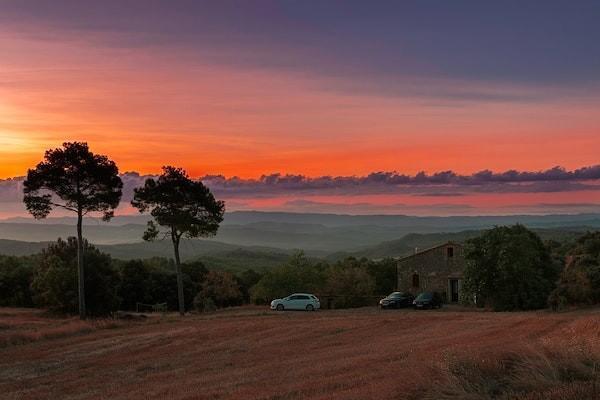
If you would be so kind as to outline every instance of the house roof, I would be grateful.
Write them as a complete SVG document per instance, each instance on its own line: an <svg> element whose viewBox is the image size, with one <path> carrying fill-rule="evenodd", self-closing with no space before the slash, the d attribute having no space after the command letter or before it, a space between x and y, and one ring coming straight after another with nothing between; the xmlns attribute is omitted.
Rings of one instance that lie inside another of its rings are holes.
<svg viewBox="0 0 600 400"><path fill-rule="evenodd" d="M437 249L441 247L451 246L458 247L462 247L462 244L456 242L450 241L448 241L441 244L419 251L416 252L410 255L398 258L397 262L398 261L402 261L428 252Z"/></svg>

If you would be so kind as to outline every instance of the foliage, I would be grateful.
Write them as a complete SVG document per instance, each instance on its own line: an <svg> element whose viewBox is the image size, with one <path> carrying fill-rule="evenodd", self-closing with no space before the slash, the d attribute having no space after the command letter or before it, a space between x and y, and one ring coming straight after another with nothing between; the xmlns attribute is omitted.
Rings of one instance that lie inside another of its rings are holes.
<svg viewBox="0 0 600 400"><path fill-rule="evenodd" d="M373 296L373 291L375 287L375 279L369 275L367 269L361 266L346 265L343 263L338 263L327 270L327 281L325 289L326 294L336 295L335 304L336 308L345 308L365 306L371 303L369 296Z"/></svg>
<svg viewBox="0 0 600 400"><path fill-rule="evenodd" d="M36 304L59 312L74 313L78 310L77 271L77 242L75 238L71 237L65 241L60 239L55 243L49 245L40 255L39 265L35 268L32 285ZM117 293L119 278L117 271L113 268L110 256L102 253L84 240L85 279L87 312L92 315L105 315L117 309L119 305L119 300Z"/></svg>
<svg viewBox="0 0 600 400"><path fill-rule="evenodd" d="M380 290L384 293L392 291L395 283L395 264L390 259L383 262L375 262L364 259L358 260L351 257L331 265L321 262L311 262L301 253L297 253L290 258L288 263L265 273L256 285L252 287L250 292L252 301L258 304L270 302L273 298L281 298L295 292L303 292L314 293L318 295L331 295L336 296L336 307L355 307L369 304L376 290ZM390 270L394 271L394 274L390 274Z"/></svg>
<svg viewBox="0 0 600 400"><path fill-rule="evenodd" d="M121 309L128 310L136 310L136 303L153 304L166 303L169 310L177 310L178 306L177 291L177 280L174 264L165 258L152 258L141 260L132 260L117 263L120 277L118 293L121 300ZM198 291L202 281L195 281L202 275L197 273L191 275L185 272L182 277L184 282L184 290L185 298L189 300L185 305L188 310L192 305L192 300ZM183 268L190 272L200 269L199 265L191 265L183 264Z"/></svg>
<svg viewBox="0 0 600 400"><path fill-rule="evenodd" d="M481 236L468 241L465 250L465 255L467 262L464 274L465 278L463 289L463 296L467 299L476 299L477 304L481 306L487 305L492 307L496 310L524 310L541 308L545 307L548 296L553 289L558 275L558 267L553 263L548 250L537 234L529 230L522 225L517 224L509 227L497 227L484 232Z"/></svg>
<svg viewBox="0 0 600 400"><path fill-rule="evenodd" d="M155 240L160 233L157 224L168 229L164 236L170 236L173 245L176 267L179 304L179 311L183 315L185 311L185 306L183 282L179 252L179 246L182 237L193 238L210 236L215 235L223 219L224 209L224 202L216 200L208 188L200 181L192 181L183 169L168 166L163 168L163 173L156 181L152 178L147 179L143 187L136 188L134 192L134 198L130 204L143 213L149 211L155 221L148 221L148 227L143 236L144 240Z"/></svg>
<svg viewBox="0 0 600 400"><path fill-rule="evenodd" d="M252 269L248 269L236 275L237 282L238 282L243 299L244 303L250 303L250 292L251 288L259 282L263 275L257 272Z"/></svg>
<svg viewBox="0 0 600 400"><path fill-rule="evenodd" d="M163 168L163 174L156 180L152 178L147 179L143 187L136 188L132 205L142 212L149 211L157 224L168 228L168 234L178 238L184 236L188 238L207 237L216 234L224 213L224 202L216 200L208 188L200 181L192 181L183 169L168 166ZM151 220L145 239L155 239L160 232L157 227Z"/></svg>
<svg viewBox="0 0 600 400"><path fill-rule="evenodd" d="M212 298L205 298L199 295L197 295L194 300L194 307L197 311L202 313L213 312L217 310L217 306Z"/></svg>
<svg viewBox="0 0 600 400"><path fill-rule="evenodd" d="M549 304L554 310L569 305L597 304L600 303L600 231L595 232L589 232L578 239L566 256L567 264L560 277L558 286L549 298Z"/></svg>
<svg viewBox="0 0 600 400"><path fill-rule="evenodd" d="M0 306L25 307L30 307L34 306L32 293L30 287L31 282L33 278L33 268L31 264L32 257L0 256Z"/></svg>
<svg viewBox="0 0 600 400"><path fill-rule="evenodd" d="M118 169L114 162L103 155L98 155L90 152L87 143L73 142L64 142L62 148L46 151L44 160L37 165L35 169L29 169L24 185L24 201L28 211L36 218L44 218L49 214L53 207L58 207L75 212L80 212L84 215L91 212L102 212L104 220L109 220L113 216L114 210L119 204L122 192L122 182L118 174ZM51 193L53 193L64 203L57 203Z"/></svg>
<svg viewBox="0 0 600 400"><path fill-rule="evenodd" d="M326 279L325 270L326 266L310 263L306 258L303 253L295 253L286 264L266 272L254 287L251 288L250 295L252 302L259 304L269 303L272 299L284 297L295 292L307 292L318 293L322 288Z"/></svg>
<svg viewBox="0 0 600 400"><path fill-rule="evenodd" d="M218 308L238 305L242 304L243 298L239 285L233 274L222 271L209 271L197 296L205 302L207 299L211 299Z"/></svg>
<svg viewBox="0 0 600 400"><path fill-rule="evenodd" d="M181 264L182 273L188 276L193 284L193 288L194 294L200 291L203 282L204 282L209 271L202 262L198 260L190 261Z"/></svg>

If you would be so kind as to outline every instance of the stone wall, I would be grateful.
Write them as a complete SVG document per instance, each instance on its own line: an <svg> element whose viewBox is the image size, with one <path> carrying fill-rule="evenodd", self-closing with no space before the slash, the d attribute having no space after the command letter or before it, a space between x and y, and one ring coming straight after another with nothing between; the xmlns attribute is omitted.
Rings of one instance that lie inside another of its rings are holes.
<svg viewBox="0 0 600 400"><path fill-rule="evenodd" d="M450 294L450 279L458 279L458 291L460 294L465 263L463 246L450 242L445 244L426 250L404 258L398 261L398 291L411 292L414 296L425 291L433 291L441 293L447 301L451 301Z"/></svg>

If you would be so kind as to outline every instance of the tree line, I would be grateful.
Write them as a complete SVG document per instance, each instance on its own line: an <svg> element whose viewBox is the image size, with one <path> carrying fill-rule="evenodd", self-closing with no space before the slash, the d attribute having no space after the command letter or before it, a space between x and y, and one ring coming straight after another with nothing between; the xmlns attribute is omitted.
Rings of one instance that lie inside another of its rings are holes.
<svg viewBox="0 0 600 400"><path fill-rule="evenodd" d="M365 305L373 302L368 296L386 294L393 290L395 283L395 260L389 259L375 262L365 259L348 258L332 264L307 258L302 252L297 252L283 265L263 274L250 269L235 274L225 271L208 269L199 261L182 262L180 268L184 292L184 306L186 311L195 310L201 312L250 303L267 304L275 297L285 296L295 291L313 290L320 294L333 294L338 293L342 295L336 302L336 307L349 307ZM97 316L108 315L118 310L136 311L138 302L150 305L166 303L168 310L179 310L178 275L174 259L154 258L124 261L112 258L84 240L83 244L86 305L88 315ZM77 238L71 237L66 240L60 239L38 254L30 256L0 256L0 306L44 308L59 313L78 313L78 285Z"/></svg>
<svg viewBox="0 0 600 400"><path fill-rule="evenodd" d="M548 307L559 309L569 306L582 306L600 303L600 232L590 232L583 235L574 243L542 242L535 233L520 225L490 229L465 244L466 266L462 302L501 311L536 309ZM307 257L299 250L285 263L264 273L249 269L235 274L225 271L209 270L199 260L180 263L180 268L185 310L209 311L219 308L251 303L268 304L271 300L295 292L313 292L324 299L334 295L336 308L357 307L374 304L374 299L394 291L396 283L396 261L391 258L377 261L351 257L332 263ZM83 240L87 313L96 316L109 314L117 310L136 310L137 303L153 304L166 303L168 310L179 310L177 268L173 259L157 258L125 261L112 258ZM20 257L0 256L0 306L39 307L62 313L78 313L77 238L69 238L52 243L38 255Z"/></svg>

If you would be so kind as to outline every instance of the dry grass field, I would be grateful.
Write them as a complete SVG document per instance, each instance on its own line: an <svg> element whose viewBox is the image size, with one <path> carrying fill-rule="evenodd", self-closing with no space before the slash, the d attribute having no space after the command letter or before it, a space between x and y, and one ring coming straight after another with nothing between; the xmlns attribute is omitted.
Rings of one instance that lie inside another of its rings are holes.
<svg viewBox="0 0 600 400"><path fill-rule="evenodd" d="M370 309L275 313L251 306L202 316L150 318L141 322L109 321L81 321L47 317L35 310L0 309L0 399L149 399L387 399L600 399L600 309L561 313L498 313L453 311L382 311Z"/></svg>

